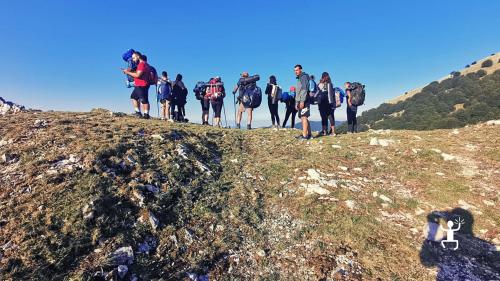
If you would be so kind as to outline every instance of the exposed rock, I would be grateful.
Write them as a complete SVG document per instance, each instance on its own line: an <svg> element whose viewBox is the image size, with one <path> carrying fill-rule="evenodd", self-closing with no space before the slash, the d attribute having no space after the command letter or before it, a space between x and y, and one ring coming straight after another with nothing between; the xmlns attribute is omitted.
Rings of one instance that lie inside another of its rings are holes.
<svg viewBox="0 0 500 281"><path fill-rule="evenodd" d="M132 248L133 247L128 246L126 247L122 247L118 249L110 255L109 254L108 260L110 264L114 266L123 265L130 265L133 263L134 259L134 254Z"/></svg>
<svg viewBox="0 0 500 281"><path fill-rule="evenodd" d="M151 212L148 212L148 219L151 226L153 230L156 230L158 228L159 224L160 223L158 218Z"/></svg>
<svg viewBox="0 0 500 281"><path fill-rule="evenodd" d="M378 196L380 197L379 198L384 201L389 203L393 203L392 199L391 199L388 197L382 194Z"/></svg>
<svg viewBox="0 0 500 281"><path fill-rule="evenodd" d="M125 265L119 265L117 269L117 271L119 278L123 279L126 275L128 271L128 267Z"/></svg>
<svg viewBox="0 0 500 281"><path fill-rule="evenodd" d="M332 148L335 149L340 149L343 148L339 145L332 145Z"/></svg>
<svg viewBox="0 0 500 281"><path fill-rule="evenodd" d="M456 159L457 157L453 155L444 153L441 153L441 157L442 157L444 161L451 161Z"/></svg>
<svg viewBox="0 0 500 281"><path fill-rule="evenodd" d="M45 120L41 119L37 119L36 121L35 119L34 126L36 128L44 128L48 126L48 122Z"/></svg>
<svg viewBox="0 0 500 281"><path fill-rule="evenodd" d="M16 104L12 102L4 100L1 96L0 98L0 114L3 115L10 113L11 114L16 114L22 111L25 111L25 107L21 105Z"/></svg>
<svg viewBox="0 0 500 281"><path fill-rule="evenodd" d="M317 184L309 184L301 183L299 189L301 189L305 190L305 194L307 195L316 194L322 195L326 195L330 194L330 191L321 187Z"/></svg>
<svg viewBox="0 0 500 281"><path fill-rule="evenodd" d="M491 121L487 121L486 124L487 125L500 125L500 120L489 120Z"/></svg>
<svg viewBox="0 0 500 281"><path fill-rule="evenodd" d="M356 205L356 202L353 200L346 200L345 203L348 208L352 210L355 209Z"/></svg>
<svg viewBox="0 0 500 281"><path fill-rule="evenodd" d="M145 188L150 192L155 194L159 193L160 190L159 187L158 187L154 185L147 184L146 186L145 184Z"/></svg>
<svg viewBox="0 0 500 281"><path fill-rule="evenodd" d="M370 139L370 145L373 146L379 146L386 147L395 143L396 142L392 139L379 139L375 137Z"/></svg>

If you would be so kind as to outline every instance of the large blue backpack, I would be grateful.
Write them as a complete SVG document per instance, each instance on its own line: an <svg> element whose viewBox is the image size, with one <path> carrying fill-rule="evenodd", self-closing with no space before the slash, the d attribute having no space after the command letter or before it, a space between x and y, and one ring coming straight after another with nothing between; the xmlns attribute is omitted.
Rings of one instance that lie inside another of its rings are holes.
<svg viewBox="0 0 500 281"><path fill-rule="evenodd" d="M254 109L259 107L262 101L262 93L261 88L254 84L255 85L250 85L245 88L243 93L242 100L243 106L246 108L250 108Z"/></svg>
<svg viewBox="0 0 500 281"><path fill-rule="evenodd" d="M122 58L126 63L127 61L127 68L131 70L131 71L135 71L137 68L137 64L133 62L132 57L133 53L136 52L132 49L128 49L123 55L122 53ZM126 75L127 79L126 84L128 88L130 88L134 86L134 79L132 76L128 75Z"/></svg>
<svg viewBox="0 0 500 281"><path fill-rule="evenodd" d="M172 95L172 89L171 85L169 81L160 80L159 86L158 89L158 101L165 100L170 100Z"/></svg>

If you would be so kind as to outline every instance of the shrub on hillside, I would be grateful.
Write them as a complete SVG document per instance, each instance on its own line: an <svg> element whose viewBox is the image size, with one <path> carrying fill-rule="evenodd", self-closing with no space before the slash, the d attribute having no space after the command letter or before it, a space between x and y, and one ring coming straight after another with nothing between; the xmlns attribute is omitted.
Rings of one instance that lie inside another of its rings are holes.
<svg viewBox="0 0 500 281"><path fill-rule="evenodd" d="M500 63L500 59L499 58L498 63Z"/></svg>
<svg viewBox="0 0 500 281"><path fill-rule="evenodd" d="M465 68L469 68L470 66L471 65L466 65Z"/></svg>
<svg viewBox="0 0 500 281"><path fill-rule="evenodd" d="M461 75L461 72L457 71L454 71L449 74L453 77L457 77Z"/></svg>
<svg viewBox="0 0 500 281"><path fill-rule="evenodd" d="M476 72L477 76L481 78L482 77L483 77L487 74L485 70L480 69L480 70Z"/></svg>
<svg viewBox="0 0 500 281"><path fill-rule="evenodd" d="M482 69L483 68L490 67L494 64L493 63L491 59L489 59L485 61L481 64Z"/></svg>
<svg viewBox="0 0 500 281"><path fill-rule="evenodd" d="M474 65L478 62L475 61L470 64L473 65Z"/></svg>

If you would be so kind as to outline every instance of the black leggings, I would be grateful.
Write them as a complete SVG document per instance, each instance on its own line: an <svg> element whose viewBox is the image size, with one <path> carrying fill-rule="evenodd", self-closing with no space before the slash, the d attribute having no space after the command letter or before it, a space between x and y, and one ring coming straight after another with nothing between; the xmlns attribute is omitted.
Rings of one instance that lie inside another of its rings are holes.
<svg viewBox="0 0 500 281"><path fill-rule="evenodd" d="M287 108L284 121L282 127L285 128L286 126L286 124L291 114L291 128L294 128L295 126L295 117L297 113L296 109L292 107L287 107Z"/></svg>
<svg viewBox="0 0 500 281"><path fill-rule="evenodd" d="M357 120L356 116L357 112L357 106L347 106L347 116L348 128L348 132L352 132L353 133L357 131Z"/></svg>
<svg viewBox="0 0 500 281"><path fill-rule="evenodd" d="M280 120L278 112L278 103L274 104L273 104L271 99L268 99L268 105L271 115L272 124L274 125L277 124L279 125L280 124Z"/></svg>
<svg viewBox="0 0 500 281"><path fill-rule="evenodd" d="M326 103L327 104L319 104L318 107L320 113L322 125L323 126L321 127L328 128L328 121L330 121L330 126L335 126L334 110L335 110L330 104Z"/></svg>
<svg viewBox="0 0 500 281"><path fill-rule="evenodd" d="M221 117L221 113L223 105L223 103L221 102L211 102L212 108L214 112L214 116L215 118L219 118Z"/></svg>

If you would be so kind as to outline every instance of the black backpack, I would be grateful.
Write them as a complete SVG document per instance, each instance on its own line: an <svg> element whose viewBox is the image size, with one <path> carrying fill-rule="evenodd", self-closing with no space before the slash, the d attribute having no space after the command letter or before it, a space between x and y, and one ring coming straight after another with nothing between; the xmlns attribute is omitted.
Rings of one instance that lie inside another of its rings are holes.
<svg viewBox="0 0 500 281"><path fill-rule="evenodd" d="M351 95L351 104L354 106L359 106L364 104L365 100L365 86L358 82L354 82L352 83L351 83L349 88Z"/></svg>

